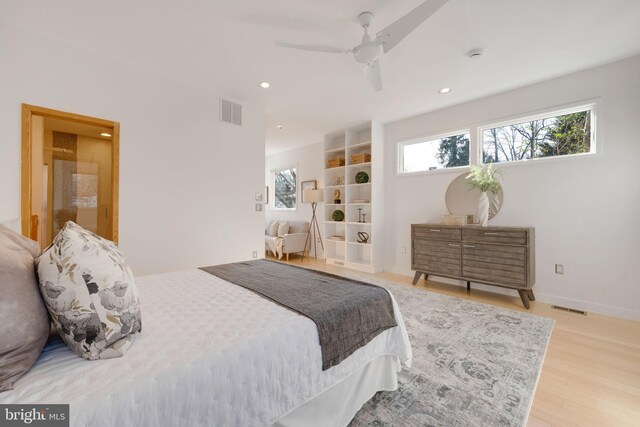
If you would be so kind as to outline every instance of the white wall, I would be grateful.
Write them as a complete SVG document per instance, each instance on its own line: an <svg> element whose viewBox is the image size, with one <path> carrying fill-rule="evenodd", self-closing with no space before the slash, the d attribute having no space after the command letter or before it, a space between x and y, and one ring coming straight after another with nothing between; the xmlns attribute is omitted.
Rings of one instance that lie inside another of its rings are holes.
<svg viewBox="0 0 640 427"><path fill-rule="evenodd" d="M218 120L219 94L207 93L103 57L76 49L4 24L0 28L0 221L12 220L20 216L20 164L21 102L118 121L121 125L120 176L120 245L137 275L189 268L251 258L252 251L262 252L264 213L254 211L255 193L264 191L264 120L262 108L244 101L244 128L220 124Z"/></svg>
<svg viewBox="0 0 640 427"><path fill-rule="evenodd" d="M278 210L273 208L273 191L274 193L272 170L280 167L292 165L297 165L298 181L298 188L303 181L313 180L317 180L318 188L324 188L324 171L323 166L324 152L322 143L317 143L299 148L285 151L270 155L266 157L265 180L265 185L269 185L270 197L270 203L265 212L265 218L266 224L272 220L304 221L309 222L312 216L312 211L311 204L305 203L298 203L298 208L295 210ZM323 240L325 239L323 225L324 217L324 210L321 204L319 204L316 212L321 233ZM323 257L322 249L320 245L316 244L318 252L318 257ZM298 189L298 200L300 202L301 193ZM310 253L313 255L313 248Z"/></svg>
<svg viewBox="0 0 640 427"><path fill-rule="evenodd" d="M461 171L399 177L396 172L397 142L418 137L467 127L596 98L600 99L597 121L599 155L593 157L534 162L504 167L503 187L505 196L503 209L489 225L532 226L536 228L536 282L534 290L539 300L586 310L636 319L640 319L640 166L640 56L467 103L388 124L386 130L387 251L385 258L385 270L410 276L410 223L438 222L441 214L446 213L445 192L448 185ZM562 263L565 267L565 275L554 275L554 263ZM407 254L401 254L401 247L407 247ZM496 287L486 287L497 292Z"/></svg>

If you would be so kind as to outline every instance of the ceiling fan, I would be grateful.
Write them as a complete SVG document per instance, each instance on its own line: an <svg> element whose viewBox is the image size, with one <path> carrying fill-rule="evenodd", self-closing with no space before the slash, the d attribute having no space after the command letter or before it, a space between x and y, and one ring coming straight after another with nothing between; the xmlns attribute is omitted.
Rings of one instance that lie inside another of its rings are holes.
<svg viewBox="0 0 640 427"><path fill-rule="evenodd" d="M363 12L358 17L358 21L365 31L360 44L350 49L345 49L337 47L316 44L276 41L277 46L318 52L335 53L352 53L357 62L365 64L364 73L373 90L377 92L382 90L382 81L379 62L380 50L386 53L395 46L410 33L450 0L427 0L393 23L377 33L373 40L368 31L374 15L370 12Z"/></svg>

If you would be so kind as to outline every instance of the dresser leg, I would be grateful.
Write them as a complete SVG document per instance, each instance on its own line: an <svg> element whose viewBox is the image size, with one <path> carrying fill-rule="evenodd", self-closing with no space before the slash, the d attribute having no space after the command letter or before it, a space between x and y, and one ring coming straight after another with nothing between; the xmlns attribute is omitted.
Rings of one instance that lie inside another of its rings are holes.
<svg viewBox="0 0 640 427"><path fill-rule="evenodd" d="M520 296L523 304L526 309L530 309L529 299L528 294L528 292L524 290L518 290Z"/></svg>
<svg viewBox="0 0 640 427"><path fill-rule="evenodd" d="M534 294L532 290L527 290L527 294L530 301L534 301L536 300Z"/></svg>
<svg viewBox="0 0 640 427"><path fill-rule="evenodd" d="M470 291L471 287L470 289L470 283L471 282L467 281L467 291Z"/></svg>
<svg viewBox="0 0 640 427"><path fill-rule="evenodd" d="M423 273L416 271L414 275L414 280L413 278L412 284L415 285L417 284L420 278ZM426 275L425 276L426 278Z"/></svg>

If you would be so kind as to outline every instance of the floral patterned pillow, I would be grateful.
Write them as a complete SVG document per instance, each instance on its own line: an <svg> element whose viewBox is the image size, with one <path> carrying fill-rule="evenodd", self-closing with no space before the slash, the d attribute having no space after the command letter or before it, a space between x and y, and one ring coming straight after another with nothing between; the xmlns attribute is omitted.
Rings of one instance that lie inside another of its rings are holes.
<svg viewBox="0 0 640 427"><path fill-rule="evenodd" d="M55 238L52 244L36 259L40 290L56 328L64 341L74 352L89 360L103 359L122 356L129 348L136 333L141 331L141 316L138 297L133 275L122 254L115 244L69 221Z"/></svg>

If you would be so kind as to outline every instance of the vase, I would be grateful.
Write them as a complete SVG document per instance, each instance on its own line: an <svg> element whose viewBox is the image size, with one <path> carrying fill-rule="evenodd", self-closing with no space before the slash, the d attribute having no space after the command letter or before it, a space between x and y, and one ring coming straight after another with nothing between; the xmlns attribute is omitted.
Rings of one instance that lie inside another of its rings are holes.
<svg viewBox="0 0 640 427"><path fill-rule="evenodd" d="M478 210L479 222L480 226L485 227L488 225L489 213L489 198L487 192L481 192L479 201Z"/></svg>

